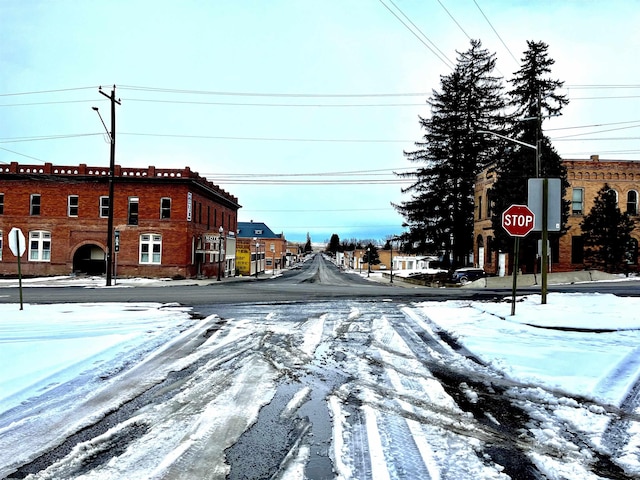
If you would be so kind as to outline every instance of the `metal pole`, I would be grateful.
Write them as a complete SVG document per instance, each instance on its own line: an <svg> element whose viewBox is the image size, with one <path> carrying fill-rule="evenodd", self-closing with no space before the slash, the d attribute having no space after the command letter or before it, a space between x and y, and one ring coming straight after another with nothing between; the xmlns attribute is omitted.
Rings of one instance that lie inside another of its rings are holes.
<svg viewBox="0 0 640 480"><path fill-rule="evenodd" d="M517 278L519 254L520 237L515 237L514 242L514 263L512 275L513 282L512 285L512 297L511 316L515 316L516 304Z"/></svg>
<svg viewBox="0 0 640 480"><path fill-rule="evenodd" d="M541 304L547 304L548 280L548 202L548 178L544 177L543 182L542 229L542 259L541 263L542 273L541 300Z"/></svg>
<svg viewBox="0 0 640 480"><path fill-rule="evenodd" d="M390 241L390 268L391 272L390 277L390 283L393 283L393 243L394 242Z"/></svg>
<svg viewBox="0 0 640 480"><path fill-rule="evenodd" d="M217 281L221 281L221 265L222 257L221 259L222 249L222 236L220 233L219 240L218 258Z"/></svg>
<svg viewBox="0 0 640 480"><path fill-rule="evenodd" d="M16 238L17 258L18 271L19 283L19 292L20 306L20 310L23 310L23 291L22 286L21 263L21 244L19 234L20 236L20 230L16 229L15 234Z"/></svg>

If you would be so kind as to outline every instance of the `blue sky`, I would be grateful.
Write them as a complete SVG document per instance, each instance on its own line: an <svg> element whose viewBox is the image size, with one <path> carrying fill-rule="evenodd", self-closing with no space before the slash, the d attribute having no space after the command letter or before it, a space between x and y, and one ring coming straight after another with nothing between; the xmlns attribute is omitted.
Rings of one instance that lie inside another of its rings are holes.
<svg viewBox="0 0 640 480"><path fill-rule="evenodd" d="M499 74L510 79L529 40L544 40L555 63L553 76L564 81L570 101L562 117L544 124L563 158L586 158L595 153L603 158L640 159L639 69L636 55L640 46L640 1L541 0L537 1L500 0L144 1L0 0L0 28L3 33L0 55L0 162L107 165L109 152L102 125L91 106L98 106L109 125L109 103L96 89L99 84L108 92L115 83L122 105L117 108L117 164L133 167L192 168L237 196L242 206L239 221L262 221L291 240L304 240L308 231L314 242L324 242L335 232L343 239L381 239L401 232L402 219L389 204L402 201L401 186L391 172L413 167L402 154L421 138L418 117L430 114L425 102L460 51L468 49L469 37L481 39L485 47L497 54Z"/></svg>

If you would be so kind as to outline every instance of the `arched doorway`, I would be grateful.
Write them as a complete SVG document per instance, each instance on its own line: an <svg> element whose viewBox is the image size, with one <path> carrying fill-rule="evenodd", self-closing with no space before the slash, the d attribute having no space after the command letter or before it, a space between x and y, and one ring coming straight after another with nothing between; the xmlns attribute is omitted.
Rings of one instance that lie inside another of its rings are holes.
<svg viewBox="0 0 640 480"><path fill-rule="evenodd" d="M94 244L86 244L78 248L75 253L73 259L73 272L91 275L102 275L106 273L106 266L105 253L102 248Z"/></svg>

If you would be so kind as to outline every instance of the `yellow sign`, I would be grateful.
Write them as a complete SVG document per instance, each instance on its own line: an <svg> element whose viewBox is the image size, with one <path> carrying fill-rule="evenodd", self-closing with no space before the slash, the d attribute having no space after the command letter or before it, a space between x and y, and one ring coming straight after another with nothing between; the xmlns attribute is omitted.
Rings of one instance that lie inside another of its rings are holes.
<svg viewBox="0 0 640 480"><path fill-rule="evenodd" d="M245 275L251 275L251 253L250 249L246 248L236 248L236 267L240 274Z"/></svg>

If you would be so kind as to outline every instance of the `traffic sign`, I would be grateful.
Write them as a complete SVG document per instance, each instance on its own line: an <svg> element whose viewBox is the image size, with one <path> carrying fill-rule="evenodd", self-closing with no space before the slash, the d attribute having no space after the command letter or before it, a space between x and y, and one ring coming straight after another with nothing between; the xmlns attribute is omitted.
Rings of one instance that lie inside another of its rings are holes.
<svg viewBox="0 0 640 480"><path fill-rule="evenodd" d="M535 222L535 214L525 205L512 205L504 211L502 218L502 227L512 236L523 237L533 230Z"/></svg>
<svg viewBox="0 0 640 480"><path fill-rule="evenodd" d="M15 257L21 257L25 253L26 249L26 240L24 235L20 229L14 226L10 231L8 236L9 246L10 250Z"/></svg>

